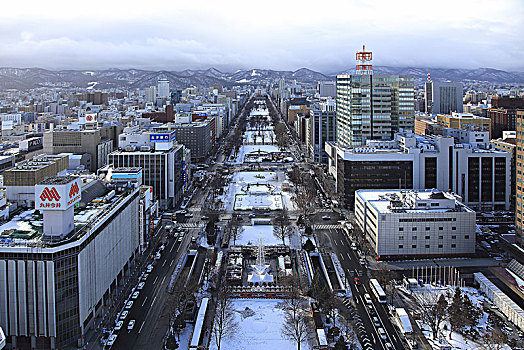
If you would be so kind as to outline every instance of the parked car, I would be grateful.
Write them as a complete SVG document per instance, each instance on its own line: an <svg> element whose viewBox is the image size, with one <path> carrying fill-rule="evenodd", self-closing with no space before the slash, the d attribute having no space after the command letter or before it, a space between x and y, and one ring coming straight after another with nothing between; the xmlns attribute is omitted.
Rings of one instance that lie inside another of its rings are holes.
<svg viewBox="0 0 524 350"><path fill-rule="evenodd" d="M142 290L145 284L145 282L140 282L137 287L137 289L141 290L141 288Z"/></svg>
<svg viewBox="0 0 524 350"><path fill-rule="evenodd" d="M106 343L106 346L112 346L114 343L117 337L117 335L116 334L112 334L108 339Z"/></svg>
<svg viewBox="0 0 524 350"><path fill-rule="evenodd" d="M126 310L121 313L119 318L121 319L119 320L124 320L127 316L129 312Z"/></svg>
<svg viewBox="0 0 524 350"><path fill-rule="evenodd" d="M125 306L125 309L130 309L132 307L133 303L133 301L128 301Z"/></svg>
<svg viewBox="0 0 524 350"><path fill-rule="evenodd" d="M137 299L139 296L140 291L139 293L139 291L135 291L132 295L131 298L133 299Z"/></svg>
<svg viewBox="0 0 524 350"><path fill-rule="evenodd" d="M136 321L134 320L130 320L128 325L127 328L128 330L132 330L134 327Z"/></svg>
<svg viewBox="0 0 524 350"><path fill-rule="evenodd" d="M153 265L149 264L151 265L148 265L146 269L147 273L151 273L153 269Z"/></svg>
<svg viewBox="0 0 524 350"><path fill-rule="evenodd" d="M119 331L122 328L123 324L123 320L122 322L121 320L117 322L114 328L115 331Z"/></svg>

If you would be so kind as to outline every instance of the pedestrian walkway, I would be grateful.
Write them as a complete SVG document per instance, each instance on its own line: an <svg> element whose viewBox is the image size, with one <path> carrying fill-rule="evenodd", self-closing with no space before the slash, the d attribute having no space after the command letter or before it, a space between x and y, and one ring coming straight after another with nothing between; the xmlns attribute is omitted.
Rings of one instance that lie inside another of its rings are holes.
<svg viewBox="0 0 524 350"><path fill-rule="evenodd" d="M323 225L314 225L312 226L313 230L322 230L337 229L341 229L342 227L342 225L338 224L327 224Z"/></svg>
<svg viewBox="0 0 524 350"><path fill-rule="evenodd" d="M179 227L184 228L201 228L205 226L204 223L200 222L189 222L185 223L179 223Z"/></svg>

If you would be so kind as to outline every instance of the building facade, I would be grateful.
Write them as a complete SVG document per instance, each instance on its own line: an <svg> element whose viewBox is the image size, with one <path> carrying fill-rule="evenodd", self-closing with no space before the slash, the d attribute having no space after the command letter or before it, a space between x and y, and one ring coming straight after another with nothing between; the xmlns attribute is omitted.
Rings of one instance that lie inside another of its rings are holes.
<svg viewBox="0 0 524 350"><path fill-rule="evenodd" d="M327 155L325 152L325 142L332 142L336 141L336 104L334 100L328 100L328 101L316 103L311 110L307 125L306 140L306 145L312 159L316 162L320 162L327 163Z"/></svg>
<svg viewBox="0 0 524 350"><path fill-rule="evenodd" d="M463 84L459 82L437 82L429 81L425 83L425 112L429 114L449 114L453 112L463 113Z"/></svg>
<svg viewBox="0 0 524 350"><path fill-rule="evenodd" d="M414 130L414 83L413 76L381 75L338 75L337 80L336 114L337 124L337 143L346 146L364 146L367 140L392 140L394 133L401 129Z"/></svg>
<svg viewBox="0 0 524 350"><path fill-rule="evenodd" d="M476 212L461 203L453 194L436 190L358 190L355 196L355 220L357 225L362 231L375 252L377 259L395 259L407 257L462 257L475 254Z"/></svg>
<svg viewBox="0 0 524 350"><path fill-rule="evenodd" d="M524 111L516 111L516 147L517 145L516 154L516 203L515 222L517 243L522 247L524 247Z"/></svg>
<svg viewBox="0 0 524 350"><path fill-rule="evenodd" d="M346 148L334 143L326 142L326 152L329 158L328 167L329 173L334 177L337 191L343 194L345 206L352 208L354 204L355 191L361 189L383 189L390 188L413 189L437 189L441 191L451 191L461 196L464 203L470 207L480 210L508 210L510 206L511 182L511 157L509 153L486 148L479 148L469 144L456 143L454 137L446 136L423 137L409 133L398 133L393 141L369 141L367 147Z"/></svg>

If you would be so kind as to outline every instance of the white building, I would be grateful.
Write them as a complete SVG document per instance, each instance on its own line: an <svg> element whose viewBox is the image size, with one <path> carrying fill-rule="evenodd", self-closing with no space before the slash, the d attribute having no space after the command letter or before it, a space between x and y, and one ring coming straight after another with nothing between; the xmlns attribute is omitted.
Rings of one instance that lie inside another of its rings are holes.
<svg viewBox="0 0 524 350"><path fill-rule="evenodd" d="M420 191L410 190L356 190L355 219L357 224L375 251L377 257L382 258L445 256L463 256L475 253L475 245L476 213L459 201L457 197L450 193L433 190L424 190Z"/></svg>
<svg viewBox="0 0 524 350"><path fill-rule="evenodd" d="M418 189L435 189L454 192L461 196L466 205L479 210L509 210L511 190L511 153L478 147L485 143L485 133L473 131L459 131L458 140L448 136L420 136L409 132L397 133L393 141L368 140L366 147L343 147L336 143L326 142L325 150L328 156L329 171L336 181L336 190L343 193L345 206L353 207L356 189L380 189L395 188ZM471 143L457 143L462 139L475 141ZM477 140L476 133L481 134Z"/></svg>
<svg viewBox="0 0 524 350"><path fill-rule="evenodd" d="M158 97L161 99L166 99L170 98L170 89L169 80L165 79L160 79L158 82Z"/></svg>
<svg viewBox="0 0 524 350"><path fill-rule="evenodd" d="M0 115L0 122L4 123L5 122L12 122L13 125L20 125L22 120L22 114L20 113L3 113L1 114Z"/></svg>

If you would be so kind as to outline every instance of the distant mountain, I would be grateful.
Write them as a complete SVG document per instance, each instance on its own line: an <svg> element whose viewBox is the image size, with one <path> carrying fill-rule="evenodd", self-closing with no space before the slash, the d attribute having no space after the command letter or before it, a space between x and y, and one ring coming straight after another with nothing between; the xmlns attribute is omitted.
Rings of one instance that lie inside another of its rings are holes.
<svg viewBox="0 0 524 350"><path fill-rule="evenodd" d="M306 68L302 68L295 71L281 71L261 69L240 70L233 73L222 72L218 69L196 70L187 69L183 71L156 71L133 69L113 69L88 71L74 70L66 70L56 71L37 68L0 68L0 89L16 89L23 90L41 87L86 88L96 82L96 89L120 88L125 89L143 88L157 84L159 78L167 78L173 88L184 88L190 86L210 86L217 84L228 86L243 84L249 84L264 85L276 82L278 79L293 80L300 82L313 83L324 80L334 80L337 74L323 74ZM429 71L433 80L438 81L447 80L469 82L481 81L500 84L509 83L524 84L524 72L508 72L489 68L469 69L455 69L377 66L374 74L397 74L414 75L417 83L422 83L426 79L426 75ZM336 73L343 74L354 73L354 69Z"/></svg>

